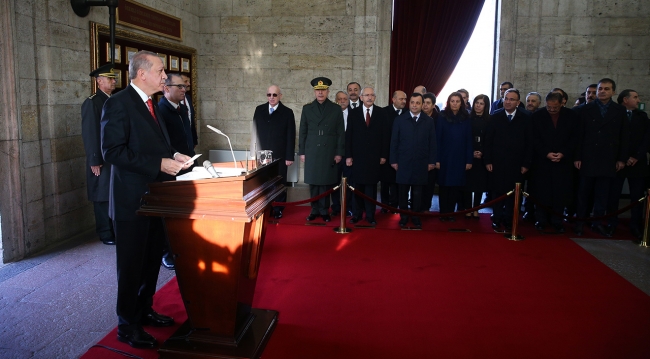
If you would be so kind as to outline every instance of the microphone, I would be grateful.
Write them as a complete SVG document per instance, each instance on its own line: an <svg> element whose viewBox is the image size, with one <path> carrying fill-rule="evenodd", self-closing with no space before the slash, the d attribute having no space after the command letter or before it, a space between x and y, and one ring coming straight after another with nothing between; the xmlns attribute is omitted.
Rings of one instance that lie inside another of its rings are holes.
<svg viewBox="0 0 650 359"><path fill-rule="evenodd" d="M203 163L203 167L209 172L213 179L219 177L211 162L209 160L205 160Z"/></svg>
<svg viewBox="0 0 650 359"><path fill-rule="evenodd" d="M234 167L237 168L237 164L231 142L228 136L218 129L217 129L210 125L207 125L208 128L213 131L227 138L231 150L232 158L233 156Z"/></svg>

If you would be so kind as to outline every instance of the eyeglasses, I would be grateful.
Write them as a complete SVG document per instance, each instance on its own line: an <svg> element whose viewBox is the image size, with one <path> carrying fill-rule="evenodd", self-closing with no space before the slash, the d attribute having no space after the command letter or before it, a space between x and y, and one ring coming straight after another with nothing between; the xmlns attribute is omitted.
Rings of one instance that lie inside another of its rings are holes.
<svg viewBox="0 0 650 359"><path fill-rule="evenodd" d="M267 93L267 97L278 97L278 94L274 93Z"/></svg>
<svg viewBox="0 0 650 359"><path fill-rule="evenodd" d="M171 87L175 86L176 87L179 89L185 89L189 88L189 86L182 84L170 84L165 86Z"/></svg>

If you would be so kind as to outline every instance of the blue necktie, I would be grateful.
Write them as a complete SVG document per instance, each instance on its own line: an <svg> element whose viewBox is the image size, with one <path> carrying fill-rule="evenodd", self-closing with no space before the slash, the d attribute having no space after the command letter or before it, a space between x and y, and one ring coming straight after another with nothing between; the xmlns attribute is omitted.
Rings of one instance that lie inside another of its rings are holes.
<svg viewBox="0 0 650 359"><path fill-rule="evenodd" d="M629 111L628 109L627 114L628 120L631 121L632 117L632 111Z"/></svg>
<svg viewBox="0 0 650 359"><path fill-rule="evenodd" d="M274 109L272 106L270 109L270 113L271 115L274 111Z"/></svg>
<svg viewBox="0 0 650 359"><path fill-rule="evenodd" d="M509 121L512 121L513 115L507 115Z"/></svg>

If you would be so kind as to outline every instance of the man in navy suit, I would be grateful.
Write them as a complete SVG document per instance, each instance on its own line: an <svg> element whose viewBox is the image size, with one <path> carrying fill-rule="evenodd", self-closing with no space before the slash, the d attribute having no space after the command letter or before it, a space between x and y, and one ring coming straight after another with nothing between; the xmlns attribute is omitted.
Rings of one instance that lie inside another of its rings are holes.
<svg viewBox="0 0 650 359"><path fill-rule="evenodd" d="M396 208L398 207L398 196L396 180L396 171L391 165L390 158L388 161L381 166L381 174L380 178L381 184L381 203ZM389 138L391 138L393 125L395 118L399 117L403 112L409 109L405 109L407 96L405 92L398 90L393 93L392 99L392 103L384 108L387 115L388 123ZM390 211L382 208L381 213L387 213Z"/></svg>
<svg viewBox="0 0 650 359"><path fill-rule="evenodd" d="M593 208L593 216L598 217L604 215L607 207L609 193L612 181L616 178L617 172L623 169L630 156L628 150L630 137L629 132L629 121L627 117L625 108L611 100L616 88L614 80L608 78L604 78L599 81L597 89L596 100L583 106L578 111L580 120L578 133L576 154L574 165L580 172L580 179L577 212L579 218L586 218L590 211L590 195L594 197ZM592 229L597 233L607 237L611 237L611 230L604 228L600 222L592 222ZM583 221L578 221L575 227L575 232L578 236L583 234Z"/></svg>
<svg viewBox="0 0 650 359"><path fill-rule="evenodd" d="M148 51L140 51L133 56L129 65L129 76L131 83L122 91L108 99L104 105L101 122L102 151L105 161L112 164L109 203L109 214L115 225L118 289L116 310L118 317L118 340L139 348L155 348L157 340L143 329L143 325L170 326L175 323L172 318L156 313L152 308L164 238L164 230L161 218L141 216L136 213L140 206L141 197L148 191L148 184L173 179L178 172L191 166L190 157L179 153L171 146L169 136L160 116L150 96L162 90L166 76L162 62L156 54Z"/></svg>

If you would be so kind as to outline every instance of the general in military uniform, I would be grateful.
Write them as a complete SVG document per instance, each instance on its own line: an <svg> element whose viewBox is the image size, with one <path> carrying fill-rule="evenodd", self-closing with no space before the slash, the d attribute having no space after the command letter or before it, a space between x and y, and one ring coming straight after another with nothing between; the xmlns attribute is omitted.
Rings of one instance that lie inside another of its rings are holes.
<svg viewBox="0 0 650 359"><path fill-rule="evenodd" d="M113 64L105 64L89 74L96 79L97 87L97 92L86 99L81 106L82 126L82 137L86 154L86 178L88 199L93 202L96 226L96 231L100 239L104 244L111 245L115 244L113 226L108 214L109 187L111 172L111 164L104 162L101 150L100 123L103 105L115 89L117 75L113 71Z"/></svg>
<svg viewBox="0 0 650 359"><path fill-rule="evenodd" d="M328 99L329 87L332 83L330 79L323 77L317 77L310 82L314 89L315 101L303 106L299 130L299 153L301 160L304 164L304 181L309 184L311 197L315 197L329 190L338 182L337 165L340 162L345 149L345 132L343 116L341 107ZM328 211L329 205L329 195L311 203L311 212L306 220L311 221L320 215L325 222L331 221Z"/></svg>

